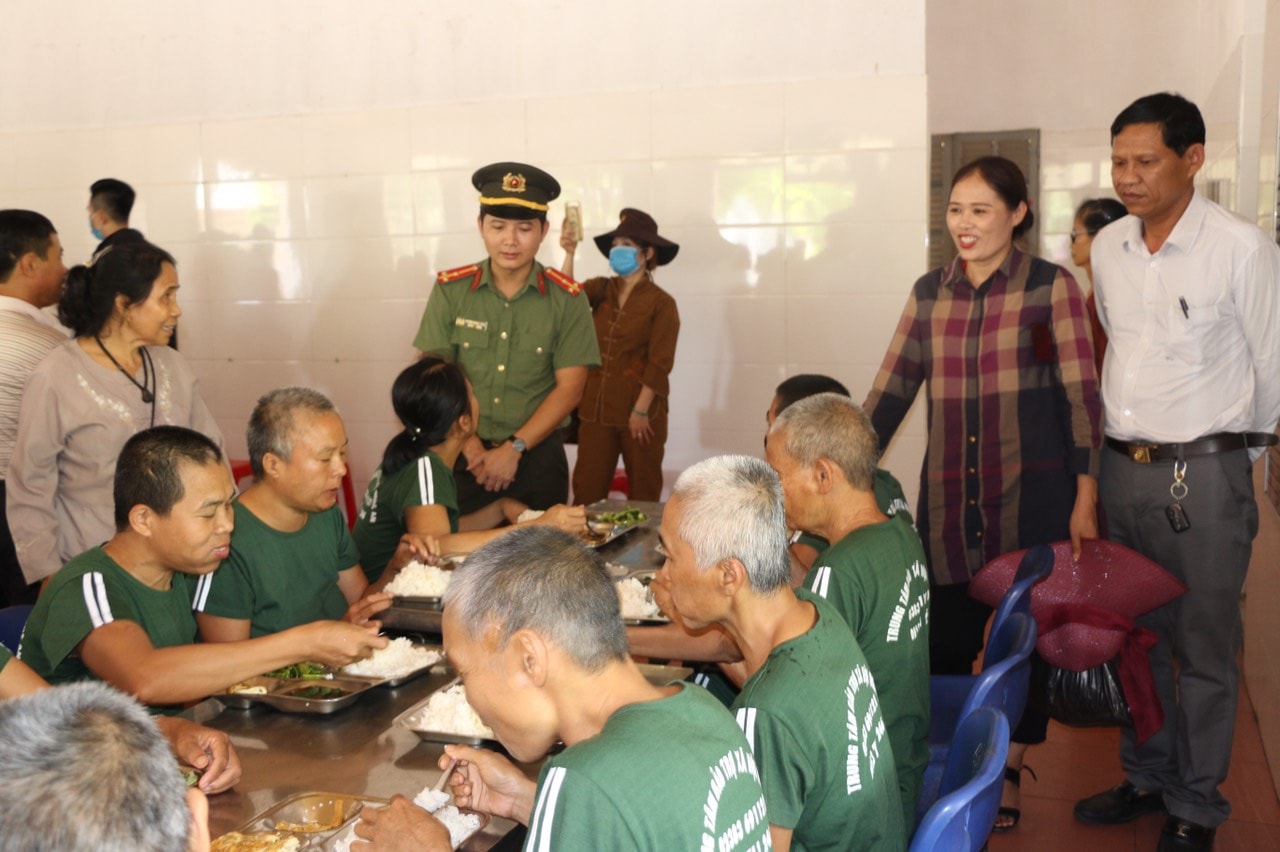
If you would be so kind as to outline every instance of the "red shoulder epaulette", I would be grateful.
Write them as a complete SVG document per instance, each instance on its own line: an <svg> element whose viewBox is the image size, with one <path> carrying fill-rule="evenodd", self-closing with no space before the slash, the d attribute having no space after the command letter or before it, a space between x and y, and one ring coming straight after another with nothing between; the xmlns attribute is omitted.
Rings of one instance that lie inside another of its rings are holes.
<svg viewBox="0 0 1280 852"><path fill-rule="evenodd" d="M572 278L553 268L548 267L543 270L547 278L549 278L561 288L572 296L578 295L582 291L582 286Z"/></svg>
<svg viewBox="0 0 1280 852"><path fill-rule="evenodd" d="M469 277L473 278L473 285L478 283L481 273L481 267L477 264L471 264L439 272L437 278L437 283L448 283Z"/></svg>

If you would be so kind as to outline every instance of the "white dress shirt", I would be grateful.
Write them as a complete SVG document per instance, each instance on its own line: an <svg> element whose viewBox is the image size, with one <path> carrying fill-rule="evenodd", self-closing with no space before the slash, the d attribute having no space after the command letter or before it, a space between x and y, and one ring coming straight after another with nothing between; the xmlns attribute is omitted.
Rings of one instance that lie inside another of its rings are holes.
<svg viewBox="0 0 1280 852"><path fill-rule="evenodd" d="M1152 254L1143 241L1141 220L1130 215L1101 230L1092 244L1092 264L1099 316L1108 336L1102 382L1105 434L1112 438L1162 443L1185 442L1216 432L1272 432L1280 418L1280 248L1264 232L1196 193L1163 246Z"/></svg>

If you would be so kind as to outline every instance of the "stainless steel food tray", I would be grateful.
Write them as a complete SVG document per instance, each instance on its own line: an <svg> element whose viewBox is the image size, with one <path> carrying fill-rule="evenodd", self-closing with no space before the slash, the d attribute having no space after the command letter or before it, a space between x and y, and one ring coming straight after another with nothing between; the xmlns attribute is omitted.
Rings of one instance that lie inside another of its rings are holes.
<svg viewBox="0 0 1280 852"><path fill-rule="evenodd" d="M411 731L421 739L429 742L459 744L490 748L502 749L501 744L495 739L417 727L418 718L425 709L432 697L457 685L461 681L455 678L442 686L402 713L393 722L393 726L402 727Z"/></svg>
<svg viewBox="0 0 1280 852"><path fill-rule="evenodd" d="M414 643L416 647L436 652L440 655L439 659L427 665L412 670L407 673L388 678L366 675L361 675L340 671L334 674L343 678L366 680L370 681L374 686L382 686L393 688L400 686L421 676L431 669L445 661L444 648L440 645L421 643Z"/></svg>
<svg viewBox="0 0 1280 852"><path fill-rule="evenodd" d="M332 841L357 818L361 809L366 805L383 806L389 804L388 799L326 792L306 792L293 795L262 812L235 830L243 835L275 834L298 839L301 850L332 849ZM280 825L299 826L315 825L314 829L279 828Z"/></svg>
<svg viewBox="0 0 1280 852"><path fill-rule="evenodd" d="M378 615L378 619L384 628L402 631L424 631L437 634L442 633L442 622L443 608L439 598L394 597L390 607Z"/></svg>
<svg viewBox="0 0 1280 852"><path fill-rule="evenodd" d="M358 700L361 694L377 684L373 679L336 676L332 679L288 679L259 676L240 682L254 686L261 686L267 689L266 694L225 691L212 696L228 706L240 709L248 709L256 704L263 704L284 712L304 714L330 714L346 708ZM344 694L330 698L306 696L295 694L312 687L339 689Z"/></svg>
<svg viewBox="0 0 1280 852"><path fill-rule="evenodd" d="M629 626L658 626L670 624L671 620L661 615L653 617L629 617L622 615L623 623ZM654 571L633 571L625 576L614 578L615 585L627 579L635 578L647 587L655 575Z"/></svg>

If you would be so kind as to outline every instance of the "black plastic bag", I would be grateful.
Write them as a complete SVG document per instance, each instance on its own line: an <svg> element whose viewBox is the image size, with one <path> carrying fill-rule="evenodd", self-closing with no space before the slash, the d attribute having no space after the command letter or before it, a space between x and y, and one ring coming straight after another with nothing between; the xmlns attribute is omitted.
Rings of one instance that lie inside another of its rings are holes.
<svg viewBox="0 0 1280 852"><path fill-rule="evenodd" d="M1118 657L1098 666L1079 672L1072 671L1046 663L1037 655L1033 655L1029 701L1033 706L1063 724L1079 727L1108 726L1133 726L1132 718L1118 673Z"/></svg>

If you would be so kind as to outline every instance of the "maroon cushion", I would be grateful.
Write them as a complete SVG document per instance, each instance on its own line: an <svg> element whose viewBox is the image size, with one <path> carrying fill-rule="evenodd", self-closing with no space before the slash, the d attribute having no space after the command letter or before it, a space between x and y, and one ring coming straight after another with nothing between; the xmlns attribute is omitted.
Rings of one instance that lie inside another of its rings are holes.
<svg viewBox="0 0 1280 852"><path fill-rule="evenodd" d="M1111 659L1119 653L1129 631L1119 623L1110 625L1063 621L1060 609L1052 624L1045 624L1045 611L1067 604L1084 605L1131 620L1173 600L1185 592L1187 587L1153 561L1125 546L1102 540L1086 540L1079 562L1072 560L1070 541L1053 543L1054 567L1049 577L1031 589L1031 609L1041 628L1036 650L1049 663L1080 672ZM1009 588L1025 550L999 556L981 569L970 583L969 595L991 606L997 606Z"/></svg>

